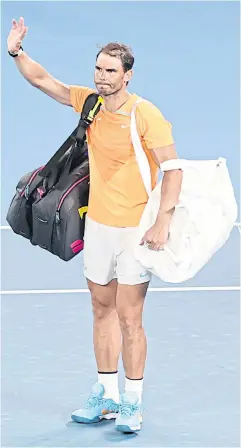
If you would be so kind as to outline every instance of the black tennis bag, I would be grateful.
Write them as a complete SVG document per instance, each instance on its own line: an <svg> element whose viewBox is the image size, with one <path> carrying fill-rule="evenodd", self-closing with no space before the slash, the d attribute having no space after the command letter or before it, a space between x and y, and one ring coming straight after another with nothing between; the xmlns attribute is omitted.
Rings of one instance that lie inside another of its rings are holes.
<svg viewBox="0 0 241 448"><path fill-rule="evenodd" d="M14 232L30 240L32 244L45 249L67 262L83 249L84 240L85 215L87 211L89 194L89 173L88 150L86 142L86 131L100 109L103 100L98 94L91 94L87 98L82 111L78 126L45 166L23 176L16 187L16 193L12 201L7 214L7 221Z"/></svg>

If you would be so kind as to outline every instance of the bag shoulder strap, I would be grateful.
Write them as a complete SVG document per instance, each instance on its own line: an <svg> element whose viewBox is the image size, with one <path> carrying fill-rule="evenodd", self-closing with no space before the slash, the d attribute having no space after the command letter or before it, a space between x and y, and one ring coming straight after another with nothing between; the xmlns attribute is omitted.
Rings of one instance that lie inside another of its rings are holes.
<svg viewBox="0 0 241 448"><path fill-rule="evenodd" d="M57 162L61 159L68 149L77 141L81 147L84 143L86 131L89 126L93 121L95 117L99 111L103 102L103 99L97 93L93 93L88 96L84 103L79 122L77 127L61 146L58 150L47 163L43 169L39 172L39 176L46 177L50 173L52 169L56 167Z"/></svg>
<svg viewBox="0 0 241 448"><path fill-rule="evenodd" d="M136 119L136 111L139 104L144 101L140 96L134 105L133 105L131 113L131 137L136 157L139 168L145 188L149 197L152 191L151 172L149 162L146 155L141 143L137 128Z"/></svg>
<svg viewBox="0 0 241 448"><path fill-rule="evenodd" d="M80 147L84 145L86 131L88 127L93 121L95 117L99 111L103 102L103 99L97 93L93 93L88 96L84 103L79 122L77 127L61 146L58 150L47 163L44 168L40 171L31 184L29 188L28 192L25 193L26 198L28 199L32 193L42 182L44 177L46 179L56 168L58 162L77 140L80 145Z"/></svg>

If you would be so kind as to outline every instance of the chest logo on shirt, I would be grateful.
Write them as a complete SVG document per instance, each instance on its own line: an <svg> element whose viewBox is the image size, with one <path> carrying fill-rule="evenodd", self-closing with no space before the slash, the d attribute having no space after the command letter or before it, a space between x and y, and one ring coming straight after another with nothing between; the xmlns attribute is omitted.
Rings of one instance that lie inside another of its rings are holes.
<svg viewBox="0 0 241 448"><path fill-rule="evenodd" d="M121 128L127 128L131 126L129 125L127 125L121 124Z"/></svg>

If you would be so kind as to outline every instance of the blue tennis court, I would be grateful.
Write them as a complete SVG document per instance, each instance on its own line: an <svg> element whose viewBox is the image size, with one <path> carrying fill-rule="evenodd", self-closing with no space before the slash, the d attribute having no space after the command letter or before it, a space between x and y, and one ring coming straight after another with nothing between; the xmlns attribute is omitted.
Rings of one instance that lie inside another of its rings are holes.
<svg viewBox="0 0 241 448"><path fill-rule="evenodd" d="M83 426L70 422L70 413L83 402L96 379L94 358L92 350L92 325L91 306L85 280L82 275L82 256L66 264L40 249L33 247L9 231L2 230L2 253L4 262L2 268L2 446L11 447L60 447L113 446L214 447L239 447L239 420L240 414L239 397L240 361L240 264L239 255L240 233L236 226L228 242L199 274L192 280L181 285L167 285L153 279L146 301L144 319L149 348L145 380L145 391L144 398L146 409L143 428L139 436L124 436L115 432L114 423L104 422L97 425ZM21 263L20 256L24 251L26 263ZM176 287L176 291L160 289Z"/></svg>
<svg viewBox="0 0 241 448"><path fill-rule="evenodd" d="M13 17L24 16L29 31L25 46L27 52L63 82L92 86L92 72L97 45L113 40L124 41L131 45L136 55L136 73L131 89L157 104L173 125L179 155L184 158L202 159L226 157L237 200L240 192L239 115L239 2L55 2L5 2L3 2L2 52L3 67L2 80L2 176L1 257L2 377L1 394L3 447L201 447L239 447L240 441L240 229L235 225L229 240L196 277L182 284L165 284L156 278L152 280L145 304L144 321L148 343L148 354L144 387L144 425L139 435L123 435L115 431L114 423L106 421L86 426L70 421L71 412L82 405L96 379L96 368L92 345L92 319L90 298L82 271L82 253L67 263L36 247L7 229L6 214L18 180L25 173L41 165L48 159L74 128L78 118L70 108L64 108L29 85L22 79L6 53L6 41ZM120 360L121 388L125 382ZM157 31L162 38L156 39Z"/></svg>

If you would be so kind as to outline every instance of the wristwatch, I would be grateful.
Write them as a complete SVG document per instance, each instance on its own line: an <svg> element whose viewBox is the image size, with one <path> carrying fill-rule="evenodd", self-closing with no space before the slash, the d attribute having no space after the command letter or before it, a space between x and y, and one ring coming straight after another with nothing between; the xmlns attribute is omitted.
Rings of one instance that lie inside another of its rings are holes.
<svg viewBox="0 0 241 448"><path fill-rule="evenodd" d="M19 52L13 53L12 53L8 51L8 53L11 57L15 57L20 56L20 55L23 51L23 49L21 45L18 51Z"/></svg>

